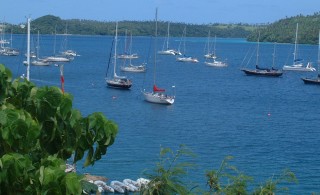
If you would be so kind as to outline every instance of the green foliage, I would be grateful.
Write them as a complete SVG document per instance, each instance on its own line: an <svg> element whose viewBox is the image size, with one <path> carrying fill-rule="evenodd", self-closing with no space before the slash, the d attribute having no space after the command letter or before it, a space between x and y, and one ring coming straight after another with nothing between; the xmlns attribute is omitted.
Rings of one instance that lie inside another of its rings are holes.
<svg viewBox="0 0 320 195"><path fill-rule="evenodd" d="M98 191L98 186L85 180L81 180L81 185L84 191L89 193L90 195L90 193L93 194L93 193Z"/></svg>
<svg viewBox="0 0 320 195"><path fill-rule="evenodd" d="M0 103L1 105L4 100L5 100L6 96L3 94L7 94L9 92L7 91L9 84L10 86L9 81L11 81L12 77L12 75L9 69L8 69L4 66L0 66L0 79L1 77L0 82Z"/></svg>
<svg viewBox="0 0 320 195"><path fill-rule="evenodd" d="M250 188L257 186L253 184L253 178L242 173L234 166L229 163L234 158L231 156L227 156L221 163L220 167L217 169L208 170L206 173L207 185L210 189L208 191L204 191L196 185L188 184L184 177L187 175L187 169L195 166L196 165L184 162L190 161L190 157L196 157L186 146L181 145L178 150L174 152L169 148L161 148L159 161L156 165L155 170L146 174L147 178L151 180L149 184L141 189L140 194L145 195L170 195L179 194L190 195L194 194L215 195L244 195L248 194L261 195L272 195L278 192L288 192L288 188L284 186L289 183L293 183L297 182L296 178L293 172L286 170L277 177L270 178L263 184L258 185L258 187L251 192L247 189L250 183Z"/></svg>
<svg viewBox="0 0 320 195"><path fill-rule="evenodd" d="M315 14L307 16L298 15L298 16L282 19L274 23L268 25L262 26L255 31L249 35L247 39L250 41L257 41L258 37L258 31L260 31L260 42L267 42L290 43L294 43L295 39L296 25L298 22L299 26L298 39L298 43L307 44L318 44L318 34L320 27L320 13L315 13Z"/></svg>
<svg viewBox="0 0 320 195"><path fill-rule="evenodd" d="M1 90L0 101L0 194L22 194L26 193L35 194L80 194L82 190L80 182L81 178L74 173L65 174L65 163L73 153L75 157L73 163L85 158L84 166L92 165L104 155L105 155L108 147L114 143L118 128L112 121L107 120L102 113L95 113L91 114L86 117L82 117L80 112L72 108L72 96L69 94L63 94L59 88L55 87L46 87L38 88L32 83L26 80L18 79L11 81L11 73L4 65L0 64L0 86Z"/></svg>
<svg viewBox="0 0 320 195"><path fill-rule="evenodd" d="M229 164L229 161L234 158L228 155L222 162L219 168L220 169L207 171L206 175L207 179L207 185L209 186L209 190L208 194L224 194L228 195L239 194L243 195L247 194L262 195L272 195L278 192L282 192L290 190L286 187L278 187L279 185L283 185L287 183L296 183L297 180L293 172L286 170L276 178L272 178L268 180L263 184L259 185L253 192L249 192L247 188L248 186L248 182L252 182L254 179L238 171L237 168Z"/></svg>
<svg viewBox="0 0 320 195"><path fill-rule="evenodd" d="M194 157L193 153L182 144L176 152L175 152L168 148L161 148L160 155L160 161L158 162L153 174L147 174L148 178L150 178L150 183L146 187L141 190L140 194L147 195L163 195L178 194L182 194L186 195L188 194L192 194L188 187L182 179L187 173L186 168L192 168L193 164L188 163L180 162L180 158L185 157Z"/></svg>
<svg viewBox="0 0 320 195"><path fill-rule="evenodd" d="M207 179L207 184L209 187L209 194L248 194L247 191L247 182L253 181L252 180L252 178L243 174L243 173L239 172L236 167L229 165L229 161L233 159L233 157L229 156L227 156L222 162L219 168L220 169L207 171L206 175ZM225 180L229 181L225 185L221 182Z"/></svg>
<svg viewBox="0 0 320 195"><path fill-rule="evenodd" d="M257 188L253 194L256 195L266 195L264 194L270 195L274 194L277 192L287 192L289 189L286 187L278 188L279 184L286 183L297 183L297 180L294 173L289 170L285 169L278 177L273 177L269 179L263 184L262 184Z"/></svg>

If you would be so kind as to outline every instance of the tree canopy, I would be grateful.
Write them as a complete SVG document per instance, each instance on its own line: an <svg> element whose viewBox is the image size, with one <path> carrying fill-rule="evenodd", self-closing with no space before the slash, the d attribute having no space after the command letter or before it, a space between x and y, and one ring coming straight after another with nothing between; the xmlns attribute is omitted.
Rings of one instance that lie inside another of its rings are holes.
<svg viewBox="0 0 320 195"><path fill-rule="evenodd" d="M320 27L320 12L311 15L303 16L301 14L293 17L285 18L270 24L248 24L244 23L230 24L215 23L203 24L193 24L174 22L170 22L170 36L177 37L181 37L184 27L187 27L187 37L207 37L209 30L212 35L223 38L247 38L248 41L257 41L259 32L260 30L260 41L265 42L294 43L296 23L299 23L299 43L306 44L317 44L318 34ZM35 19L31 23L32 28L30 32L35 34L39 30L41 34L64 34L64 33L80 35L114 35L115 25L115 21L101 21L78 19L72 19L64 20L56 16L50 15L46 15ZM126 30L130 30L133 36L153 36L154 34L155 25L154 21L125 21L118 21L119 25L118 32L124 35ZM26 33L26 30L21 28L19 25L6 24L5 31L19 34ZM158 32L159 36L167 36L167 25L169 21L158 21Z"/></svg>
<svg viewBox="0 0 320 195"><path fill-rule="evenodd" d="M0 64L0 104L1 108L0 113L0 194L43 194L47 193L54 194L80 194L82 190L80 182L81 178L74 173L65 173L66 165L66 161L72 157L73 163L85 158L84 166L92 165L105 154L109 146L113 144L118 131L117 125L113 122L106 119L102 113L93 113L84 118L78 110L72 108L72 95L63 92L57 87L44 87L38 88L32 83L24 79L19 78L12 81L12 74L4 65Z"/></svg>
<svg viewBox="0 0 320 195"><path fill-rule="evenodd" d="M257 41L259 32L260 30L260 42L267 42L290 43L294 43L295 39L296 26L297 22L299 24L298 39L298 43L311 44L318 44L318 35L320 28L320 13L315 13L315 14L307 16L300 15L293 17L282 19L274 23L265 26L261 26L254 31L248 38L249 41Z"/></svg>
<svg viewBox="0 0 320 195"><path fill-rule="evenodd" d="M114 35L115 25L115 21L101 21L78 19L74 19L64 20L56 16L51 15L47 15L38 18L31 21L31 27L32 25L31 33L35 33L39 30L41 34L65 34L63 33L82 35ZM249 35L252 30L251 25L245 24L221 24L217 23L211 24L192 24L172 22L170 25L170 36L179 37L181 36L185 26L187 26L188 31L187 36L192 37L206 37L210 29L212 35L216 35L219 37L245 37ZM150 36L154 35L155 25L155 21L119 21L119 27L118 29L119 35L124 34L126 29L127 30L131 31L133 36ZM158 21L158 32L160 36L167 36L167 21ZM18 34L27 32L18 25L8 25L4 30Z"/></svg>

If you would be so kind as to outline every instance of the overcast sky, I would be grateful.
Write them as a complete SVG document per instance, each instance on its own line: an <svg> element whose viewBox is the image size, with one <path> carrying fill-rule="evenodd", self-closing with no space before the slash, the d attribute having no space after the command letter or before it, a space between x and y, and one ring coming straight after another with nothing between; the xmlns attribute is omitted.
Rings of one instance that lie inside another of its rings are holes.
<svg viewBox="0 0 320 195"><path fill-rule="evenodd" d="M306 15L311 15L316 12L320 12L320 0L89 0L0 0L0 21L17 24L26 22L26 17L30 17L34 19L48 14L60 17L62 19L85 19L101 21L110 21L133 20L141 21L154 20L155 10L158 6L158 16L159 20L164 21L180 22L197 24L220 23L239 23L239 22L252 24L259 23L271 23L283 18L288 17L295 16L299 14Z"/></svg>

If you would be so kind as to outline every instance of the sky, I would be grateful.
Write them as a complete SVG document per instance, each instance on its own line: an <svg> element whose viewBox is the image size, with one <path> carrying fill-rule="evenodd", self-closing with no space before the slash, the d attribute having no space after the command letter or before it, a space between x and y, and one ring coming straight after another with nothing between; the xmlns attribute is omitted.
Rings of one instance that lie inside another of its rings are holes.
<svg viewBox="0 0 320 195"><path fill-rule="evenodd" d="M0 0L0 22L7 22L13 24L25 23L27 17L34 19L47 15L52 15L60 17L62 19L82 19L102 21L120 21L124 20L147 21L154 20L155 16L155 9L158 8L158 20L196 24L223 23L247 23L251 24L264 23L271 23L284 18L299 15L311 15L316 12L320 12L320 0Z"/></svg>

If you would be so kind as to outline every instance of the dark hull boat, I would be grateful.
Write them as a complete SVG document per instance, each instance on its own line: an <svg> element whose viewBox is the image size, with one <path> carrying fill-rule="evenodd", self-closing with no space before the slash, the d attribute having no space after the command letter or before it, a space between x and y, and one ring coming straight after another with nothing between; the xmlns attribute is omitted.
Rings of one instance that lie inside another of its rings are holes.
<svg viewBox="0 0 320 195"><path fill-rule="evenodd" d="M129 89L132 85L132 84L131 80L124 78L113 78L115 79L107 80L106 82L108 87L120 89Z"/></svg>
<svg viewBox="0 0 320 195"><path fill-rule="evenodd" d="M301 78L304 82L306 84L320 85L320 77L316 78Z"/></svg>
<svg viewBox="0 0 320 195"><path fill-rule="evenodd" d="M301 78L304 82L306 84L320 85L320 32L319 30L318 40L319 38L318 43L318 62L317 60L318 64L318 74L316 78Z"/></svg>
<svg viewBox="0 0 320 195"><path fill-rule="evenodd" d="M246 69L248 68L241 69L246 75L253 76L273 77L278 77L282 76L283 72L282 69L278 69L274 68L275 58L276 45L274 45L273 60L272 68L268 68L260 67L258 66L259 62L259 43L260 33L259 31L259 36L258 38L257 45L256 62L255 69Z"/></svg>
<svg viewBox="0 0 320 195"><path fill-rule="evenodd" d="M106 83L108 87L119 89L129 89L132 85L132 81L125 76L119 76L116 74L116 70L117 48L117 36L118 22L116 22L116 26L114 42L115 42L114 57L115 55L114 61L113 78L109 79L106 79ZM108 64L108 69L109 67L109 62ZM111 57L111 53L110 51L110 55ZM109 61L110 63L110 60Z"/></svg>
<svg viewBox="0 0 320 195"><path fill-rule="evenodd" d="M246 75L258 76L273 77L278 77L282 76L283 72L280 70L274 70L270 69L272 70L256 69L242 69L243 73L244 71Z"/></svg>

